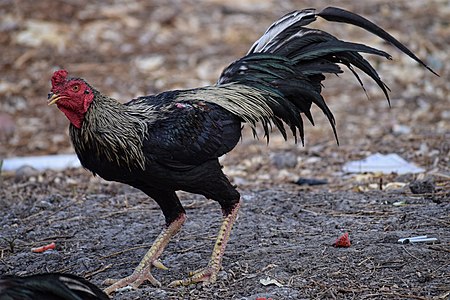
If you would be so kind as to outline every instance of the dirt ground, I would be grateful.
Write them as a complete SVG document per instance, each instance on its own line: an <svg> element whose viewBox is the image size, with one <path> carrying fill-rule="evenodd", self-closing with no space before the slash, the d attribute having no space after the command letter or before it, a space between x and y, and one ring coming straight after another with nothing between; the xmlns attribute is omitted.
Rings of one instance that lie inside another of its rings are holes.
<svg viewBox="0 0 450 300"><path fill-rule="evenodd" d="M268 146L263 140L256 141L245 128L242 142L221 160L225 172L239 188L244 202L223 260L223 269L216 284L206 287L200 285L180 288L167 288L168 283L207 263L221 219L219 204L196 195L179 193L189 219L161 257L169 271L155 270L152 274L162 282L161 289L146 285L139 289L116 294L113 299L252 299L262 297L276 299L449 299L450 293L450 72L448 67L450 38L450 3L446 1L359 1L162 1L111 2L65 1L11 1L0 1L0 71L0 158L73 152L68 135L68 121L56 108L45 105L53 70L64 67L74 76L83 77L104 93L125 100L140 95L178 88L189 88L213 83L224 67L243 54L274 20L291 10L312 7L341 6L370 18L406 44L441 75L436 77L370 34L353 27L321 21L313 24L342 38L366 43L386 50L393 55L393 62L370 58L391 90L391 108L374 85L363 77L370 102L351 74L327 78L323 94L336 118L340 147L335 144L330 126L318 110L314 111L316 126L306 126L306 146L283 141L275 132ZM13 173L2 172L0 181L0 274L31 274L45 272L67 272L83 276L100 286L105 278L129 276L161 229L164 218L155 203L140 192L127 186L102 180L81 169L38 172L27 167ZM347 174L342 171L343 163L377 153L395 153L427 170L420 174ZM420 235L438 238L437 244L399 244L397 239ZM349 233L352 243L350 248L336 248L331 245L344 231ZM328 184L317 186L294 185L299 178L326 179ZM57 250L39 254L31 253L30 248L56 242ZM431 181L431 190L416 191L409 186Z"/></svg>

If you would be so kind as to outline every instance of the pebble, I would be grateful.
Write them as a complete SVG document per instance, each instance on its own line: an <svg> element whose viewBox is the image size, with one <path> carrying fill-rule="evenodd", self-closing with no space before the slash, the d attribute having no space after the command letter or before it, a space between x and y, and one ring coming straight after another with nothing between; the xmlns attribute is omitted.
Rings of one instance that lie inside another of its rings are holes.
<svg viewBox="0 0 450 300"><path fill-rule="evenodd" d="M273 165L278 169L295 168L297 164L297 157L294 153L288 152L278 152L280 153L275 153L270 156L270 159Z"/></svg>
<svg viewBox="0 0 450 300"><path fill-rule="evenodd" d="M16 170L15 175L15 177L16 181L20 181L31 178L31 177L36 176L39 172L34 168L30 166L26 165L23 166Z"/></svg>
<svg viewBox="0 0 450 300"><path fill-rule="evenodd" d="M141 72L146 73L153 71L154 71L159 68L164 64L165 60L164 56L160 55L151 55L153 56L141 57L135 59L135 64L136 66Z"/></svg>
<svg viewBox="0 0 450 300"><path fill-rule="evenodd" d="M394 124L392 129L393 133L397 135L401 135L410 134L412 131L411 127L409 126L404 125L400 124Z"/></svg>
<svg viewBox="0 0 450 300"><path fill-rule="evenodd" d="M422 180L416 180L410 183L409 186L410 189L413 194L429 194L434 192L435 191L435 187L434 180L431 178L426 178Z"/></svg>

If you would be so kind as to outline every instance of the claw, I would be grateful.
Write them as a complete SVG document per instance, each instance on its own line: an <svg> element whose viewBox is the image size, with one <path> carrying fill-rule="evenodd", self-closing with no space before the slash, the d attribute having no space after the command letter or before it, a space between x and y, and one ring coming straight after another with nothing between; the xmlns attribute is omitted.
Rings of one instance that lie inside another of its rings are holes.
<svg viewBox="0 0 450 300"><path fill-rule="evenodd" d="M162 264L163 263L159 260L154 260L156 261L152 261L154 262L152 263L154 267L164 270L168 270L169 268Z"/></svg>

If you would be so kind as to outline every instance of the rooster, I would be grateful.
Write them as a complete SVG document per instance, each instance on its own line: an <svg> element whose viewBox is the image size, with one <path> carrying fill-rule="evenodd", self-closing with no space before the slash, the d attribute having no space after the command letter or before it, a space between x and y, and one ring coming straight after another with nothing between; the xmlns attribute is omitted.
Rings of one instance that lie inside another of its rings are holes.
<svg viewBox="0 0 450 300"><path fill-rule="evenodd" d="M66 70L57 70L51 78L52 86L48 104L55 104L66 116L70 122L70 137L80 162L85 168L107 180L121 182L139 189L156 201L164 215L166 224L133 273L117 281L108 281L113 284L104 291L109 294L128 285L137 288L146 280L158 287L162 284L150 274L153 267L166 269L159 259L170 239L179 231L186 219L185 212L175 192L181 190L201 195L219 202L224 218L210 260L206 267L190 274L189 278L173 281L170 286L186 285L202 282L206 284L214 282L221 267L224 251L241 204L239 193L222 171L218 158L233 149L241 137L241 123L248 123L255 135L257 124L261 124L268 140L272 124L277 127L286 140L289 130L295 139L304 140L303 115L314 125L310 109L313 104L317 105L327 117L337 140L334 116L321 95L322 83L327 73L338 74L343 72L340 65L347 67L361 84L356 69L361 70L376 82L389 101L388 88L376 71L360 53L372 54L391 59L388 53L362 44L343 41L324 31L305 27L320 17L330 21L347 23L361 27L390 43L432 72L430 68L406 47L381 28L361 16L339 8L329 7L319 12L314 9L307 9L287 14L270 26L261 38L255 42L246 55L234 62L225 69L215 85L186 90L173 90L154 95L138 97L124 104L101 93L83 79L69 77Z"/></svg>

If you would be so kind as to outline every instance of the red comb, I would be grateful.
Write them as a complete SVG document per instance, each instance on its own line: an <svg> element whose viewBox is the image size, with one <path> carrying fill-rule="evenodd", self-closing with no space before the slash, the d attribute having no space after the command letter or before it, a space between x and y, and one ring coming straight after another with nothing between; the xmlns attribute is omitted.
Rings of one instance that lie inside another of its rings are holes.
<svg viewBox="0 0 450 300"><path fill-rule="evenodd" d="M59 71L55 71L51 79L52 85L54 87L62 84L66 81L68 73L66 70L57 70Z"/></svg>

